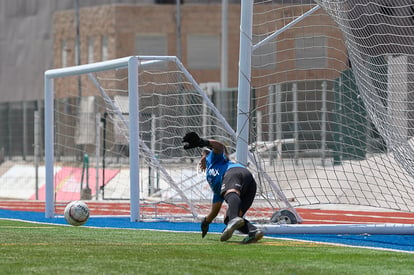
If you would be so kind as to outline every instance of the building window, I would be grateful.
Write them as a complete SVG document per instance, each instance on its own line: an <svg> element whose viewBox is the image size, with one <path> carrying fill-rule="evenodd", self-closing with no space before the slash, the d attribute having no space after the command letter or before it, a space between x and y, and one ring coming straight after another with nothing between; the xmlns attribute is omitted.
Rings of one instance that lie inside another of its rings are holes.
<svg viewBox="0 0 414 275"><path fill-rule="evenodd" d="M326 37L318 36L313 37L302 37L296 38L295 44L296 48L296 67L299 69L310 69L327 68L327 58Z"/></svg>
<svg viewBox="0 0 414 275"><path fill-rule="evenodd" d="M166 56L168 51L167 50L167 39L165 35L155 35L137 34L135 40L135 51L136 55L145 56ZM167 66L165 63L156 63L158 64L147 65L146 69L161 69Z"/></svg>
<svg viewBox="0 0 414 275"><path fill-rule="evenodd" d="M262 45L252 52L252 60L251 60L253 68L263 70L275 70L276 68L276 39L272 39L272 40ZM258 43L267 37L266 35L261 35L263 36L253 36L253 45L257 44Z"/></svg>
<svg viewBox="0 0 414 275"><path fill-rule="evenodd" d="M135 45L135 51L137 55L158 56L163 56L167 55L167 40L165 35L152 35L138 34L137 36L136 34Z"/></svg>
<svg viewBox="0 0 414 275"><path fill-rule="evenodd" d="M190 69L218 69L220 65L220 43L219 36L215 35L188 35L187 40L187 55L188 65Z"/></svg>
<svg viewBox="0 0 414 275"><path fill-rule="evenodd" d="M93 37L89 37L88 42L88 63L93 63L94 61L94 41Z"/></svg>
<svg viewBox="0 0 414 275"><path fill-rule="evenodd" d="M67 54L68 50L67 41L65 40L61 40L61 67L67 67Z"/></svg>
<svg viewBox="0 0 414 275"><path fill-rule="evenodd" d="M108 37L106 36L102 36L101 41L101 49L102 61L108 60Z"/></svg>

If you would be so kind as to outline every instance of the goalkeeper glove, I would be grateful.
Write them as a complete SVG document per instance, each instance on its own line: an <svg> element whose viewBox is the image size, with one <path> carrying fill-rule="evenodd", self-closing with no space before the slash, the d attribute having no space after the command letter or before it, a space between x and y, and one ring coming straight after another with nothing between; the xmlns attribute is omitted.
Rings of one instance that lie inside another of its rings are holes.
<svg viewBox="0 0 414 275"><path fill-rule="evenodd" d="M207 139L203 139L199 137L197 133L193 132L188 132L182 139L182 143L186 143L184 145L184 149L191 149L196 147L200 147L200 148L204 147L209 146L209 142Z"/></svg>
<svg viewBox="0 0 414 275"><path fill-rule="evenodd" d="M202 220L201 224L202 238L204 238L207 233L209 229L209 224L211 223L207 221L206 218L206 217Z"/></svg>

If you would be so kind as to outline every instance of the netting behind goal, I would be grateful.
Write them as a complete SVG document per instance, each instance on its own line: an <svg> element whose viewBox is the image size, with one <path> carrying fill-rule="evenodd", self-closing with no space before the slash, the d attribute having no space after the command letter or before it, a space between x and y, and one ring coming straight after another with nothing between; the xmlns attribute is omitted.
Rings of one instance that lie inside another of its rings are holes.
<svg viewBox="0 0 414 275"><path fill-rule="evenodd" d="M139 216L133 219L167 218L172 219L195 218L210 212L212 194L203 174L197 169L201 153L200 149L183 150L182 138L188 131L194 131L206 138L219 139L229 146L230 152L234 154L236 138L234 130L211 102L211 89L202 90L176 57L133 57L129 58L54 70L46 72L49 81L53 79L53 89L49 89L54 102L54 107L46 117L53 113L54 123L46 124L46 132L53 133L54 142L46 156L53 151L53 177L54 187L49 190L55 204L64 204L72 200L99 200L124 201L139 204ZM261 183L260 190L264 192L258 198L255 206L268 210L260 213L268 219L274 209L291 207L288 202L274 183L266 180ZM138 59L136 75L128 66L128 59ZM128 209L114 209L113 213L123 213L128 215ZM262 168L252 163L252 171L260 172ZM136 129L134 129L134 110L138 112ZM134 155L139 151L139 162L134 162ZM139 182L135 182L134 179L137 171L139 171ZM135 88L138 97L130 95ZM137 146L130 148L134 139ZM139 196L139 202L134 202L135 196ZM130 79L135 77L136 84Z"/></svg>
<svg viewBox="0 0 414 275"><path fill-rule="evenodd" d="M251 82L254 100L251 109L251 120L250 143L255 145L254 152L262 161L263 166L272 178L277 181L286 197L297 207L310 206L344 208L361 206L365 209L371 207L414 212L413 167L413 73L414 34L413 29L413 1L366 1L360 0L338 1L316 1L322 8L307 0L297 1L282 1L254 1L253 9Z"/></svg>
<svg viewBox="0 0 414 275"><path fill-rule="evenodd" d="M288 208L294 211L298 207L378 208L413 212L414 208L412 157L412 94L411 30L408 26L410 2L317 1L324 9L309 0L285 0L281 1L241 1L242 5L253 5L252 23L251 89L250 109L240 115L249 117L248 145L249 167L254 173L259 186L254 208L260 210L254 213L268 220L275 209ZM184 151L180 139L187 131L195 131L207 138L223 140L234 154L240 137L212 103L210 90L204 92L175 57L139 57L136 74L128 68L128 59L124 59L47 71L45 90L53 92L46 100L45 108L55 107L46 112L46 161L52 161L53 167L46 171L47 184L52 185L46 192L48 205L53 197L53 205L79 199L127 201L140 205L140 218L168 217L173 218L198 217L209 212L211 193L203 175L197 170L200 151ZM236 112L236 105L220 103L230 108L226 113ZM234 93L219 96L220 100L235 98ZM139 189L139 202L136 201L136 188ZM131 97L131 89L136 91L136 97ZM133 182L137 175L139 170L139 182Z"/></svg>

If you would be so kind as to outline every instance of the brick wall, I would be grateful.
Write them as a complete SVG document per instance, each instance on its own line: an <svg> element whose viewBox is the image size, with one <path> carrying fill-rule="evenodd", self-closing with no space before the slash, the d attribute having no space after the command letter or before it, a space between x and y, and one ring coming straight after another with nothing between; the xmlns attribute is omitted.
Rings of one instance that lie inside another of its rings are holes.
<svg viewBox="0 0 414 275"><path fill-rule="evenodd" d="M81 63L87 63L87 53L88 37L94 36L94 53L97 61L101 60L101 37L105 34L108 38L108 59L111 59L135 55L135 34L166 34L168 38L168 55L176 55L177 50L175 14L176 9L175 5L106 5L96 7L82 8L80 12L80 23ZM337 72L329 70L303 70L299 72L292 71L295 67L294 49L292 39L286 39L278 45L279 49L291 48L291 51L284 52L283 56L288 57L285 62L277 67L281 68L273 82L280 80L286 81L298 79L320 79L324 78L333 79L337 77L340 71L346 67L347 58L344 54L345 50L340 31L329 26L322 30L319 26L318 32L328 35L329 56L338 64L327 64L337 68ZM202 5L198 4L186 4L181 6L182 61L187 68L188 61L187 57L186 38L188 34L215 34L220 36L221 30L221 5L217 4ZM54 60L55 67L61 67L61 43L63 39L67 40L68 50L68 65L75 65L75 56L74 51L76 35L75 31L74 10L55 12L53 24L54 28ZM237 87L238 78L239 42L240 16L240 4L230 4L228 11L228 55L228 71L229 87ZM213 70L189 70L199 83L206 82L220 82L220 68ZM316 24L321 22L312 22L308 20L323 20L327 23L334 24L324 12L320 11L322 17L308 17L303 24ZM282 37L294 37L301 34L293 32L285 32ZM291 14L302 12L301 8L292 6ZM256 83L260 86L264 83Z"/></svg>

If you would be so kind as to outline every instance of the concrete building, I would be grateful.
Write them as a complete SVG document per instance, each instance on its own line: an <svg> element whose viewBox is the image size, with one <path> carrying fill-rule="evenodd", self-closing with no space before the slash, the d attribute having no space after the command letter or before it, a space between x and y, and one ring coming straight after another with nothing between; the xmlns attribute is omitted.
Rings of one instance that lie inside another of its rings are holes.
<svg viewBox="0 0 414 275"><path fill-rule="evenodd" d="M81 9L80 16L80 40L81 64L135 55L177 55L177 31L175 14L176 10L175 5L105 5ZM181 9L181 41L182 53L181 60L199 83L215 81L220 81L220 45L221 23L221 5L217 4L202 5L196 4L184 4ZM76 64L75 35L73 29L74 15L73 11L56 12L53 19L54 47L54 67L72 66ZM232 4L229 9L229 86L234 88L237 84L240 5Z"/></svg>
<svg viewBox="0 0 414 275"><path fill-rule="evenodd" d="M57 11L70 9L75 10L75 0L36 0L32 1L20 0L0 0L0 119L0 163L5 159L10 159L14 157L26 159L26 156L33 155L34 111L42 109L43 93L43 77L44 71L54 67L53 42L53 14ZM83 0L79 2L80 8L104 4L127 3L135 4L140 3L151 3L155 1L135 0Z"/></svg>
<svg viewBox="0 0 414 275"><path fill-rule="evenodd" d="M76 0L12 0L0 0L0 123L0 159L10 159L15 157L24 159L33 154L34 110L42 110L43 96L43 73L48 69L55 68L53 21L53 13L66 10L74 16ZM93 6L122 4L143 5L155 5L161 7L163 3L172 5L176 1L160 0L78 0L80 10ZM187 0L182 2L183 6L187 3L202 3L209 4L221 2L220 0ZM71 21L72 26L66 25L73 38L76 33L75 21ZM230 4L238 1L229 0Z"/></svg>
<svg viewBox="0 0 414 275"><path fill-rule="evenodd" d="M0 146L3 158L24 157L33 155L34 110L43 110L43 72L48 69L70 66L78 64L76 56L76 21L74 0L12 1L0 0L0 91L1 95L0 102ZM80 64L83 64L133 55L178 55L176 8L175 1L105 0L107 1L87 0L79 2ZM181 59L185 66L199 83L210 82L220 82L221 10L220 0L195 1L182 1L181 12ZM255 78L251 84L255 87L266 87L257 89L257 95L267 93L267 86L279 82L303 81L314 79L335 79L346 66L347 60L341 34L326 14L321 9L320 16L309 17L304 24L320 24L319 20L325 20L326 27L316 30L319 34L326 59L316 68L298 62L296 56L301 55L301 60L306 60L307 53L311 58L315 53L308 51L298 52L295 48L295 43L305 43L306 35L297 31L285 32L277 48L283 51L283 55L269 57L280 64L275 73L267 78ZM228 19L228 87L237 87L238 75L240 15L240 1L229 0ZM267 67L253 70L253 76L263 74L276 69ZM297 16L303 12L299 4L290 7L290 14ZM336 66L338 71L328 70L331 66ZM275 14L274 17L283 17L283 14ZM337 64L326 64L329 60Z"/></svg>
<svg viewBox="0 0 414 275"><path fill-rule="evenodd" d="M81 64L135 55L178 55L177 42L178 37L175 13L176 9L175 5L104 5L84 8L80 12L80 40ZM180 59L199 83L210 82L220 82L221 12L221 4L202 5L198 4L184 4L181 9L181 45ZM286 32L277 47L284 51L284 55L273 59L285 66L276 69L279 79L289 81L309 79L333 79L339 75L328 69L334 67L340 69L345 67L347 63L346 57L343 53L345 49L341 39L342 35L338 29L333 28L334 24L323 11L320 11L321 17L328 20L325 27L320 27L311 34L322 37L325 59L323 64L316 64L316 69L305 64L298 64L297 59L298 54L304 54L296 52L294 43L309 35L296 30ZM63 67L76 65L76 34L73 28L75 17L73 10L55 12L53 20L54 54L54 67ZM228 14L228 87L237 87L239 51L240 4L229 4ZM321 18L317 16L305 19L306 25L318 25ZM300 15L302 11L301 6L289 6L290 13ZM259 74L276 68L259 69L252 74ZM328 64L326 60L337 60L338 64ZM261 83L253 83L253 86L261 86ZM299 73L294 70L298 68L302 69ZM277 83L277 78L271 80ZM308 52L309 56L315 53ZM289 75L288 71L295 72ZM284 16L281 14L274 17Z"/></svg>

